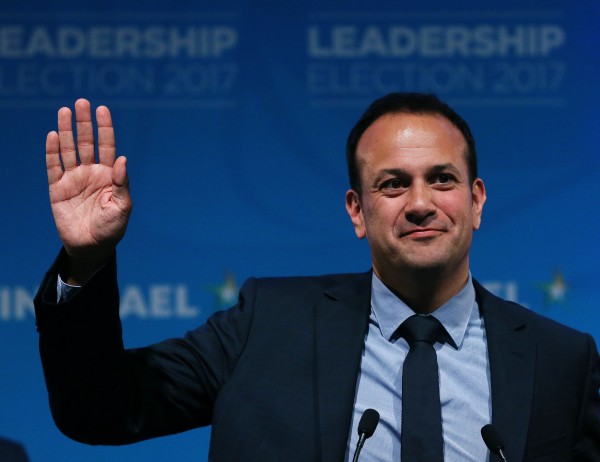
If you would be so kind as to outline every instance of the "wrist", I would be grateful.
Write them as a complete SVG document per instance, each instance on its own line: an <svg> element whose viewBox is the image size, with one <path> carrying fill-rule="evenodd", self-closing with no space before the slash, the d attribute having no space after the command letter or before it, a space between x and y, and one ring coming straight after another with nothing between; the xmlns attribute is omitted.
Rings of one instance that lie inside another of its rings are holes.
<svg viewBox="0 0 600 462"><path fill-rule="evenodd" d="M83 256L71 254L66 248L66 257L63 261L60 270L62 281L68 285L75 286L82 286L88 280L101 268L107 263L114 254L114 249L109 255L89 255Z"/></svg>

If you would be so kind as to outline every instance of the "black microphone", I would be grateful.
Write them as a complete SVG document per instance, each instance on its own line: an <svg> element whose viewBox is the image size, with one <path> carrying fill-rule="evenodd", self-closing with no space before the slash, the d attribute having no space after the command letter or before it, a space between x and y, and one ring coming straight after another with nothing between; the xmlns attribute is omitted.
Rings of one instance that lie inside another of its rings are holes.
<svg viewBox="0 0 600 462"><path fill-rule="evenodd" d="M496 429L493 425L487 424L481 428L481 434L484 441L489 450L493 453L498 455L503 462L507 462L503 452L504 446L501 438Z"/></svg>
<svg viewBox="0 0 600 462"><path fill-rule="evenodd" d="M361 450L364 444L365 440L372 436L379 422L380 414L376 410L372 409L366 409L361 417L359 422L358 427L359 440L356 447L353 459L353 462L357 462Z"/></svg>

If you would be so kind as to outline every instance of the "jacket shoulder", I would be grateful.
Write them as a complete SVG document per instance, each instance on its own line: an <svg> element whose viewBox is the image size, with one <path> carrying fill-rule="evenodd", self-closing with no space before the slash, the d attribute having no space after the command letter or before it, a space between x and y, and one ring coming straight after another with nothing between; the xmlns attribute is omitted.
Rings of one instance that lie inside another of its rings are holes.
<svg viewBox="0 0 600 462"><path fill-rule="evenodd" d="M474 281L479 306L485 317L501 321L508 324L517 329L526 327L539 335L559 342L563 340L568 341L568 340L587 343L591 337L590 335L551 319L515 302L502 299L489 291L476 281Z"/></svg>

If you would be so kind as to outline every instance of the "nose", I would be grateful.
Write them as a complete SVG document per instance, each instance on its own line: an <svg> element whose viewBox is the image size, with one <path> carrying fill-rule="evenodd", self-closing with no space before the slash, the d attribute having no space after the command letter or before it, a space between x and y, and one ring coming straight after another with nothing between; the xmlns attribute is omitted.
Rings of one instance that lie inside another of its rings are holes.
<svg viewBox="0 0 600 462"><path fill-rule="evenodd" d="M420 224L427 218L435 214L436 208L429 185L422 182L414 182L411 187L406 196L405 214L408 221L415 224Z"/></svg>

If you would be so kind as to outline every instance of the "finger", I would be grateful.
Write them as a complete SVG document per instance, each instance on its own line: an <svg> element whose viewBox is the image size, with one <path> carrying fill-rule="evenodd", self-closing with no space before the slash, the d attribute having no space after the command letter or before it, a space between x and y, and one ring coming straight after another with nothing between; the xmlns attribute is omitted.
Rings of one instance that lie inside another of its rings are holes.
<svg viewBox="0 0 600 462"><path fill-rule="evenodd" d="M98 128L98 143L99 159L100 163L111 167L114 164L116 155L115 136L110 111L106 106L99 106L96 111L96 116Z"/></svg>
<svg viewBox="0 0 600 462"><path fill-rule="evenodd" d="M58 129L60 156L65 170L71 169L77 165L76 152L72 128L72 113L70 109L65 106L58 111Z"/></svg>
<svg viewBox="0 0 600 462"><path fill-rule="evenodd" d="M46 140L46 165L49 185L51 185L62 178L63 172L60 161L59 148L59 134L55 131L48 133Z"/></svg>
<svg viewBox="0 0 600 462"><path fill-rule="evenodd" d="M95 162L94 153L94 137L90 105L89 101L82 99L78 99L75 104L76 127L77 135L77 148L81 164L92 164Z"/></svg>
<svg viewBox="0 0 600 462"><path fill-rule="evenodd" d="M112 173L113 191L113 198L123 209L128 208L128 204L130 204L129 182L126 169L126 159L124 156L120 156L114 164Z"/></svg>

